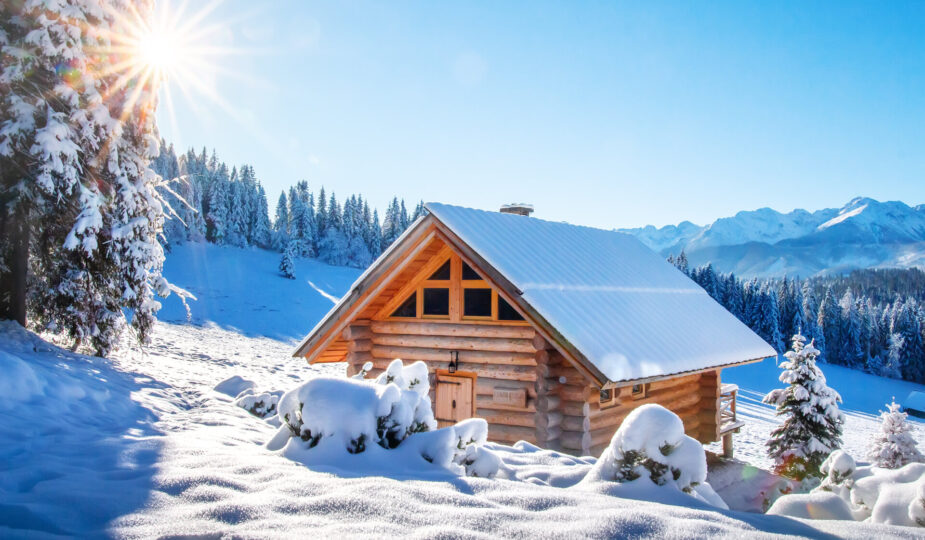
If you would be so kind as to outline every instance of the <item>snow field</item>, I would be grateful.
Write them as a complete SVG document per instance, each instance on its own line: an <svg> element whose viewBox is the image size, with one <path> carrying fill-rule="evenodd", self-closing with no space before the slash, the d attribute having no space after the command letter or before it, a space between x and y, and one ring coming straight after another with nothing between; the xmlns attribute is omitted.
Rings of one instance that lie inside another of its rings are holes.
<svg viewBox="0 0 925 540"><path fill-rule="evenodd" d="M9 414L10 400L1 401L5 420L0 427L3 470L0 476L0 537L11 538L64 535L145 538L167 535L232 535L260 537L391 535L415 536L572 538L576 537L653 536L672 538L758 537L782 534L816 537L831 533L852 538L886 537L915 538L918 530L849 522L807 522L786 518L717 510L678 490L606 482L577 485L597 460L568 456L522 444L511 447L488 443L484 446L499 455L506 480L434 475L425 480L395 472L362 477L352 470L314 470L264 448L277 428L234 404L229 396L212 388L236 374L246 374L252 390L294 387L318 375L342 375L342 365L310 366L289 357L291 345L263 338L248 338L216 328L158 324L153 343L144 351L123 350L111 362L75 355L44 343L12 326L0 326L0 350L26 364L45 389L73 387L59 396L41 393L14 403L17 413Z"/></svg>

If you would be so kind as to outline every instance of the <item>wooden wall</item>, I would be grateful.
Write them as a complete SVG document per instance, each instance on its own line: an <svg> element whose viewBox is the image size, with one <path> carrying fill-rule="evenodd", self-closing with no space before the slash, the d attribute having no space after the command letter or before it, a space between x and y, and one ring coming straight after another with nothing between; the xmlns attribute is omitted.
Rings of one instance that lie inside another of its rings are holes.
<svg viewBox="0 0 925 540"><path fill-rule="evenodd" d="M657 403L679 414L689 435L703 442L711 442L718 439L719 369L650 383L645 397L637 399L631 395L631 385L616 388L617 402L608 408L600 405L600 391L530 326L483 323L453 323L416 320L412 321L357 321L346 329L341 337L347 344L348 375L356 374L367 361L374 364L371 376L378 375L396 357L408 363L419 360L428 363L432 374L438 369L446 369L450 360L450 351L459 351L458 370L477 373L475 407L477 416L489 422L489 440L509 444L523 439L542 447L578 455L599 455L629 412L642 404ZM495 400L495 389L524 389L527 397L524 407L508 405Z"/></svg>
<svg viewBox="0 0 925 540"><path fill-rule="evenodd" d="M343 338L348 341L348 375L356 374L365 362L372 361L375 368L370 375L379 375L395 357L408 363L419 360L427 363L432 374L438 369L446 369L450 360L450 351L459 351L458 371L477 373L475 406L477 416L485 419L489 424L489 440L510 444L522 439L535 444L536 378L537 374L533 341L535 331L528 325L432 322L424 320L409 321L361 321L345 329ZM512 406L496 402L494 396L496 388L526 391L527 398L524 406ZM431 399L434 394L432 378Z"/></svg>

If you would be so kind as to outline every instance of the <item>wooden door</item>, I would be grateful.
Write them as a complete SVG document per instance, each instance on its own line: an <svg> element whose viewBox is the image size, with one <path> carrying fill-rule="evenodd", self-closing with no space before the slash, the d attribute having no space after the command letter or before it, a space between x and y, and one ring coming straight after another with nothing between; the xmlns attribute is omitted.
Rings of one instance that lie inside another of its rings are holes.
<svg viewBox="0 0 925 540"><path fill-rule="evenodd" d="M444 427L465 419L470 418L474 415L474 395L475 381L474 376L442 374L438 373L436 378L434 414L439 427Z"/></svg>

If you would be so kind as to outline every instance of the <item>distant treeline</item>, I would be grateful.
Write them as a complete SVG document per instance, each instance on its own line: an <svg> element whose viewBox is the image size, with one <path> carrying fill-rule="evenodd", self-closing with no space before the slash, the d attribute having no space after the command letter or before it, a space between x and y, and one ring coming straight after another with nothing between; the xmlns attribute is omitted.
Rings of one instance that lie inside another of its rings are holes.
<svg viewBox="0 0 925 540"><path fill-rule="evenodd" d="M154 171L166 179L178 179L170 185L171 193L163 193L177 214L166 222L162 242L169 249L170 245L191 241L243 247L254 246L283 252L292 243L290 251L298 256L315 257L329 264L365 268L425 210L420 202L410 214L403 200L394 197L381 221L377 210L371 208L361 195L351 195L341 204L333 192L328 196L322 186L316 196L303 180L280 194L274 220L269 219L267 196L252 167L248 165L230 167L218 158L214 150L210 156L204 148L198 153L191 149L178 157L173 147L162 141L159 155L152 164Z"/></svg>
<svg viewBox="0 0 925 540"><path fill-rule="evenodd" d="M677 258L669 257L669 261L689 276L733 314L781 352L785 351L785 341L798 332L814 340L822 361L867 371L878 375L925 383L925 309L922 304L925 293L925 272L918 269L858 270L844 276L820 277L805 279L743 280L732 274L717 273L710 264L691 269L683 252Z"/></svg>

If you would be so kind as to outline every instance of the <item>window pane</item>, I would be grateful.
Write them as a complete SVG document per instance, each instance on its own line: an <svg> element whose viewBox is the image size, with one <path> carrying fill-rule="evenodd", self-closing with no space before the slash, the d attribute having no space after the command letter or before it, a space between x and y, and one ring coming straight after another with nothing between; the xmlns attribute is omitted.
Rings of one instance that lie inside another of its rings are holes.
<svg viewBox="0 0 925 540"><path fill-rule="evenodd" d="M522 316L503 298L499 294L498 301L498 320L515 321L524 320Z"/></svg>
<svg viewBox="0 0 925 540"><path fill-rule="evenodd" d="M491 300L492 290L487 288L470 288L464 290L464 316L490 317L492 315L491 308Z"/></svg>
<svg viewBox="0 0 925 540"><path fill-rule="evenodd" d="M429 277L430 280L450 280L450 262L448 259L444 264Z"/></svg>
<svg viewBox="0 0 925 540"><path fill-rule="evenodd" d="M408 299L403 303L392 313L391 317L405 317L412 318L416 317L416 291L410 295Z"/></svg>
<svg viewBox="0 0 925 540"><path fill-rule="evenodd" d="M480 280L482 279L467 263L463 262L462 273L462 280Z"/></svg>
<svg viewBox="0 0 925 540"><path fill-rule="evenodd" d="M449 315L449 288L425 288L423 291L423 315Z"/></svg>

